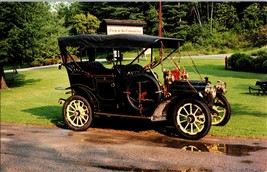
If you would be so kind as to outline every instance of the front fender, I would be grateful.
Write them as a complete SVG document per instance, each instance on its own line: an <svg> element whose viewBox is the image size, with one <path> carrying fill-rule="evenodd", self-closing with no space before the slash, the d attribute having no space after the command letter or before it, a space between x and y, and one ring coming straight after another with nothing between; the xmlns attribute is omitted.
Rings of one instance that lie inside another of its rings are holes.
<svg viewBox="0 0 267 172"><path fill-rule="evenodd" d="M151 121L163 121L167 120L168 113L169 109L168 111L171 101L172 100L165 100L161 102L155 109L151 117L150 116Z"/></svg>
<svg viewBox="0 0 267 172"><path fill-rule="evenodd" d="M200 94L194 93L196 94L182 94L178 96L174 96L161 102L155 109L151 117L150 116L151 121L162 121L167 120L172 113L174 108L174 105L178 103L180 101L188 98L198 100L206 103L206 102L201 94Z"/></svg>

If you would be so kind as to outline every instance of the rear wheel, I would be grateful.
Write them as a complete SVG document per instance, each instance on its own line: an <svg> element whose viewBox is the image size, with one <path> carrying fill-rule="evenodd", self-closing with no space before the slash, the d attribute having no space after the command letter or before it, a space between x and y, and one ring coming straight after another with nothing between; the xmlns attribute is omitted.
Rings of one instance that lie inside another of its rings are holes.
<svg viewBox="0 0 267 172"><path fill-rule="evenodd" d="M76 95L69 97L65 102L63 106L63 113L64 119L69 128L70 128L76 131L84 131L88 129L92 121L92 109L90 105L86 99L80 96Z"/></svg>
<svg viewBox="0 0 267 172"><path fill-rule="evenodd" d="M214 105L211 111L212 115L212 125L217 126L222 126L226 125L230 118L231 114L231 107L225 96L222 95L218 95L215 99L214 101Z"/></svg>
<svg viewBox="0 0 267 172"><path fill-rule="evenodd" d="M175 105L173 115L174 124L178 134L183 138L192 140L196 140L200 139L206 135L209 131L211 126L211 117L210 112L207 105L205 104L200 101L192 99L187 99L179 102Z"/></svg>
<svg viewBox="0 0 267 172"><path fill-rule="evenodd" d="M162 92L159 84L156 79L152 76L147 74L137 74L131 78L129 84L127 85L126 98L127 101L132 110L141 114L147 114L151 112L158 104L161 98L162 94Z"/></svg>

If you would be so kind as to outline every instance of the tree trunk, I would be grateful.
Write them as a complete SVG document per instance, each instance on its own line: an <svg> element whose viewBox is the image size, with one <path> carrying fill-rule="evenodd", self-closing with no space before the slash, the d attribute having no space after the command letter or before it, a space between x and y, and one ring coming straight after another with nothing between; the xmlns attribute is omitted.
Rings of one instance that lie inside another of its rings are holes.
<svg viewBox="0 0 267 172"><path fill-rule="evenodd" d="M3 65L4 64L0 63L0 79L1 81L0 86L0 90L7 90L8 88L7 84L6 83L4 71Z"/></svg>
<svg viewBox="0 0 267 172"><path fill-rule="evenodd" d="M213 31L213 3L212 1L211 12L210 25L210 30L212 34Z"/></svg>

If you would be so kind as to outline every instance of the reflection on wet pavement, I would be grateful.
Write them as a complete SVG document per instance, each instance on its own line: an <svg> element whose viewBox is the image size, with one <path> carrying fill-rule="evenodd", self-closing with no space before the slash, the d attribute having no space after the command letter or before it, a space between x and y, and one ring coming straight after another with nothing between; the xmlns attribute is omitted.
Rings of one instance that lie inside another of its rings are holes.
<svg viewBox="0 0 267 172"><path fill-rule="evenodd" d="M81 142L85 142L97 144L121 144L134 143L138 143L142 145L154 145L162 147L166 147L175 148L187 151L196 152L207 152L218 153L227 155L232 156L248 156L251 152L255 152L261 150L267 149L267 147L263 147L258 145L259 144L254 144L255 146L244 145L238 144L232 144L210 143L205 143L197 141L187 141L171 137L166 136L148 137L139 136L135 136L124 134L123 136L119 135L118 137L114 136L110 137L109 135L105 135L105 134L92 137L86 136L87 134L85 133L79 136L79 141ZM68 136L76 136L77 138L78 133L74 132L70 132Z"/></svg>
<svg viewBox="0 0 267 172"><path fill-rule="evenodd" d="M267 147L260 146L260 144L255 142L253 146L238 144L209 143L206 143L198 141L188 141L170 136L158 135L154 137L149 137L142 135L135 135L124 133L123 134L111 135L107 132L101 132L93 137L90 136L90 132L76 132L68 130L55 130L53 137L74 137L74 139L80 142L99 144L126 144L130 143L144 145L153 145L163 147L175 148L187 151L196 152L207 152L218 153L231 156L248 156L252 152L254 152L267 149ZM2 135L1 141L7 141L15 135L9 131L5 131L1 130L1 137ZM36 129L29 132L41 135L39 134L46 134L50 132L50 129ZM253 163L248 161L244 161L244 163ZM6 136L6 138L3 137Z"/></svg>
<svg viewBox="0 0 267 172"><path fill-rule="evenodd" d="M191 143L186 145L181 149L189 151L212 152L221 153L228 155L233 156L244 156L249 155L250 152L257 152L255 151L266 149L266 148L258 146L237 145L221 144L206 144L202 143L194 144Z"/></svg>

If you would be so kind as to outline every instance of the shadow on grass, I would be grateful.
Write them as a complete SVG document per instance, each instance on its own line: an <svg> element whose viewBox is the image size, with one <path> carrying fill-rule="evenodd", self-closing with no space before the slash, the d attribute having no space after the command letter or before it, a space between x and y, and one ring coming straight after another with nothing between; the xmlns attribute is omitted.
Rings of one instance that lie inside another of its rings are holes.
<svg viewBox="0 0 267 172"><path fill-rule="evenodd" d="M37 82L39 82L43 79L25 79L25 75L21 74L16 74L13 79L12 74L8 73L9 74L5 74L7 82L8 87L12 88L17 87L21 87L27 85L32 85Z"/></svg>
<svg viewBox="0 0 267 172"><path fill-rule="evenodd" d="M91 125L90 127L95 128L105 129L122 130L138 132L143 131L153 130L167 135L171 135L171 134L164 133L170 130L165 128L166 124L165 122L151 122L150 120L142 119L133 119L117 117L111 117L95 115ZM58 106L41 106L43 107L39 107L27 109L23 110L23 111L31 114L37 116L42 119L46 119L50 121L51 123L60 128L68 128L64 121L64 119L61 113L62 111L62 107Z"/></svg>
<svg viewBox="0 0 267 172"><path fill-rule="evenodd" d="M51 123L60 128L68 128L65 125L63 118L61 114L61 107L59 106L41 106L43 107L39 107L27 109L21 110L24 112L26 112L36 116L41 119L46 119L50 121Z"/></svg>
<svg viewBox="0 0 267 172"><path fill-rule="evenodd" d="M237 116L247 115L251 116L260 117L266 117L266 113L257 111L256 112L254 107L253 111L250 107L242 105L243 104L231 104L232 112L233 113Z"/></svg>

